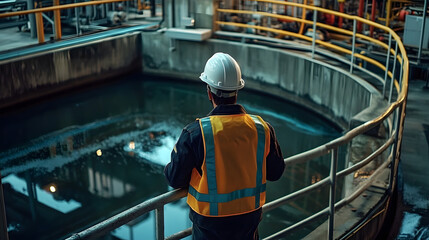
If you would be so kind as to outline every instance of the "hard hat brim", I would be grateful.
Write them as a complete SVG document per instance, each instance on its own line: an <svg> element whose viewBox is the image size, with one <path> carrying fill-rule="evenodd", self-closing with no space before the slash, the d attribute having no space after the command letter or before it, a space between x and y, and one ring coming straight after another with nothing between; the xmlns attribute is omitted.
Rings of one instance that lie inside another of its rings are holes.
<svg viewBox="0 0 429 240"><path fill-rule="evenodd" d="M201 73L200 77L199 77L200 79L211 87L215 88L216 89L228 91L233 91L243 89L245 85L245 81L242 79L240 79L240 85L234 86L218 86L213 84L204 73Z"/></svg>

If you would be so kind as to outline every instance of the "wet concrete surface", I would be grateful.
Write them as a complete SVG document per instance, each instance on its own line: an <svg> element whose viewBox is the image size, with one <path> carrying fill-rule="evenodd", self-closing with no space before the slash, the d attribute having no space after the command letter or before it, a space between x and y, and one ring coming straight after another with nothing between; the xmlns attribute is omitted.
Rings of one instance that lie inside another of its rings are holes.
<svg viewBox="0 0 429 240"><path fill-rule="evenodd" d="M407 101L406 115L401 152L401 159L403 179L403 188L402 225L396 239L400 240L409 239L423 240L429 239L429 183L428 185L429 168L429 88L426 87L426 81L411 79L409 83L408 102Z"/></svg>

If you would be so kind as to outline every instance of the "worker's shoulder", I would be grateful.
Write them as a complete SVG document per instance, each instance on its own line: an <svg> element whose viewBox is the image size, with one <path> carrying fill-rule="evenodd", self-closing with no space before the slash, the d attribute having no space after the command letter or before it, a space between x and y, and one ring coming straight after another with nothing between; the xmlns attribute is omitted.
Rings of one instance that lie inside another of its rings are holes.
<svg viewBox="0 0 429 240"><path fill-rule="evenodd" d="M184 127L184 131L186 131L190 134L192 135L199 134L201 132L199 122L197 118L195 121L190 123Z"/></svg>
<svg viewBox="0 0 429 240"><path fill-rule="evenodd" d="M248 114L248 115L256 117L258 117L264 121L262 122L266 122L264 123L270 128L268 129L273 130L273 128L271 124L260 116L258 115L252 114Z"/></svg>
<svg viewBox="0 0 429 240"><path fill-rule="evenodd" d="M273 127L270 123L265 120L263 120L268 127L268 128L272 135L273 133L274 135L275 131Z"/></svg>
<svg viewBox="0 0 429 240"><path fill-rule="evenodd" d="M272 129L273 131L273 126L268 122L264 120L264 121L271 131Z"/></svg>

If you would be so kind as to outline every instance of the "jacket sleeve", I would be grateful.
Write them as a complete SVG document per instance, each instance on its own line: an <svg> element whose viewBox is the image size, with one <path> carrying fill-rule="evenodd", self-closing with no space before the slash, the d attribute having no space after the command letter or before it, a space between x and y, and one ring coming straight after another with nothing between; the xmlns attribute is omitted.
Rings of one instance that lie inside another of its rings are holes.
<svg viewBox="0 0 429 240"><path fill-rule="evenodd" d="M178 140L171 153L171 161L165 166L164 173L170 186L174 188L183 188L188 187L192 171L195 165L195 156L191 147L190 134L185 127L182 132Z"/></svg>
<svg viewBox="0 0 429 240"><path fill-rule="evenodd" d="M266 124L269 126L270 132L270 151L266 159L266 179L270 181L274 181L278 180L282 176L285 166L285 165L282 153L275 134L274 128L268 123Z"/></svg>

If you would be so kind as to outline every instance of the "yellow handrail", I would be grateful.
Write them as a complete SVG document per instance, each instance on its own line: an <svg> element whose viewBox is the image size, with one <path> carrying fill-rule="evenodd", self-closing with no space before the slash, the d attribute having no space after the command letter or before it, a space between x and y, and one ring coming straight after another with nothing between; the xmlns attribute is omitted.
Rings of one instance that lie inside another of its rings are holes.
<svg viewBox="0 0 429 240"><path fill-rule="evenodd" d="M301 22L301 24L312 24L312 21L295 17L277 14L257 11L242 10L224 9L218 9L218 12L228 13L245 14L257 14L263 16L271 17L285 20L296 21ZM316 26L325 28L334 31L352 36L353 35L353 31L348 30L340 28L326 24L317 22ZM377 39L375 39L365 35L357 33L356 36L381 46L386 49L389 49L388 45ZM395 53L394 49L390 49L391 53L395 55ZM401 59L399 55L398 56L398 60L401 61Z"/></svg>
<svg viewBox="0 0 429 240"><path fill-rule="evenodd" d="M267 31L275 33L288 35L308 41L312 41L311 37L297 33L287 31L278 29L274 29L269 27L258 26L245 24L241 23L230 22L216 21L217 24L227 25L245 28L252 28L260 30ZM321 45L341 52L347 54L352 55L352 51L324 41L320 40L315 40L315 42ZM384 71L387 70L385 66L379 62L373 59L358 53L354 53L353 56L354 56L370 63L378 67ZM400 92L399 85L396 79L395 81L395 87L398 93ZM391 71L388 71L388 77L392 77L393 75ZM399 55L396 58L401 59ZM387 44L386 47L387 49ZM394 54L394 49L393 52Z"/></svg>
<svg viewBox="0 0 429 240"><path fill-rule="evenodd" d="M402 83L402 88L401 91L397 80L394 80L395 87L398 93L398 97L397 101L401 102L404 101L408 87L408 81L409 61L404 47L399 36L391 29L385 26L357 16L353 16L338 12L318 7L291 2L272 0L251 0L253 1L298 7L305 9L331 14L355 21L359 21L382 30L391 34L392 37L398 44L399 51L402 55L396 54L396 58L401 64L403 72L402 76L404 80ZM312 21L289 16L270 13L244 10L221 9L217 9L218 12L244 14L258 14L264 16L301 22L301 24L312 24ZM228 22L216 21L217 24L231 25L246 28L253 28L276 33L285 34L308 41L312 41L312 38L304 35L282 30L259 26ZM364 39L384 48L389 50L391 54L395 55L395 50L381 41L362 34L356 33L355 36ZM319 40L314 41L320 45L348 54L353 54L350 50ZM353 35L352 31L317 22L316 25L317 26L349 35ZM379 62L375 60L357 53L352 55L373 64L384 71L386 70L385 66ZM388 76L392 77L393 76L392 72L388 71Z"/></svg>
<svg viewBox="0 0 429 240"><path fill-rule="evenodd" d="M54 0L54 6L33 9L21 11L4 13L0 14L0 18L10 17L31 14L35 14L36 18L36 24L38 40L39 43L43 43L45 41L44 34L43 20L42 13L45 12L54 11L54 19L55 39L60 40L62 35L61 32L61 25L60 10L79 7L95 5L118 2L128 1L130 0L98 0L87 2L76 3L60 5L58 0Z"/></svg>
<svg viewBox="0 0 429 240"><path fill-rule="evenodd" d="M93 5L97 5L101 4L119 2L128 1L130 0L96 0L94 1L77 3L67 4L55 6L33 9L21 11L5 13L0 14L0 18L16 16L22 15L26 15L34 13L39 13L57 10L61 10L78 7L88 6Z"/></svg>

